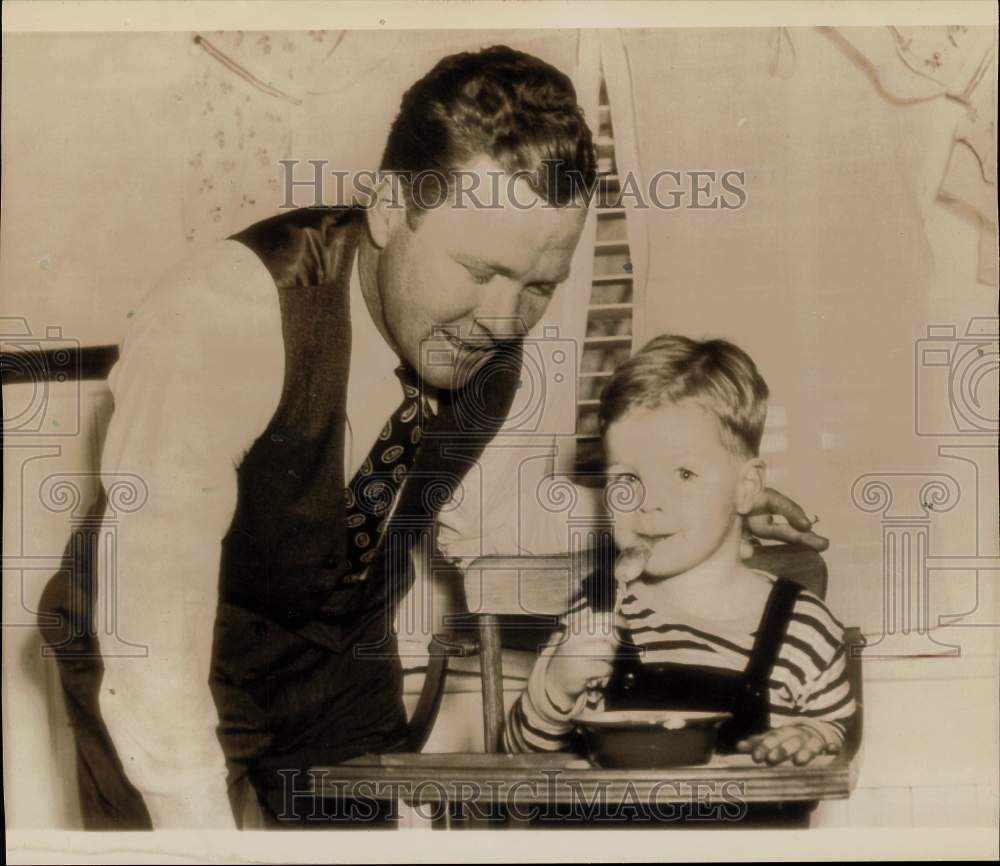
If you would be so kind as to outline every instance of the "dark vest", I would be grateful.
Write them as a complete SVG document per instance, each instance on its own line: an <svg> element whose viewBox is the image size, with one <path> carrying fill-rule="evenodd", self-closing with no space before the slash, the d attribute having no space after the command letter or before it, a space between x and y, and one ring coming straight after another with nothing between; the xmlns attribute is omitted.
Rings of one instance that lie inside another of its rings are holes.
<svg viewBox="0 0 1000 866"><path fill-rule="evenodd" d="M260 222L233 237L258 255L274 279L280 305L285 358L282 399L263 434L254 442L237 467L237 502L230 528L223 540L210 683L220 718L218 734L234 781L248 771L255 783L282 768L303 769L397 746L407 735L401 669L391 628L394 608L413 582L408 549L459 484L507 416L519 379L522 346L517 341L499 352L464 389L441 395L437 414L430 420L366 581L347 581L344 456L346 398L351 350L349 280L364 224L362 211L340 208L295 210ZM67 637L62 628L43 624L46 640L58 649L60 672L77 738L81 786L89 827L140 827L149 822L142 799L128 781L99 714L97 695L103 670L92 628ZM52 579L43 599L43 612L61 615L63 624L87 619L95 600L89 555Z"/></svg>
<svg viewBox="0 0 1000 866"><path fill-rule="evenodd" d="M231 761L251 767L285 767L334 762L364 751L383 751L406 735L400 666L391 629L393 610L413 582L409 551L421 531L431 528L435 514L477 459L508 414L518 382L522 347L516 342L498 354L465 389L442 396L436 416L429 422L366 581L347 581L344 456L345 413L351 344L348 278L364 225L363 211L347 209L301 209L256 224L233 238L255 251L274 278L280 302L285 350L285 377L281 401L268 426L238 466L238 499L232 524L222 543L219 610L215 639L212 684L220 714L220 738Z"/></svg>
<svg viewBox="0 0 1000 866"><path fill-rule="evenodd" d="M220 601L240 606L292 629L301 624L337 590L346 572L344 446L347 387L351 346L349 279L364 220L359 212L300 209L256 224L233 237L257 254L275 280L281 310L285 371L281 400L264 433L254 442L237 469L238 495L233 521L222 543Z"/></svg>

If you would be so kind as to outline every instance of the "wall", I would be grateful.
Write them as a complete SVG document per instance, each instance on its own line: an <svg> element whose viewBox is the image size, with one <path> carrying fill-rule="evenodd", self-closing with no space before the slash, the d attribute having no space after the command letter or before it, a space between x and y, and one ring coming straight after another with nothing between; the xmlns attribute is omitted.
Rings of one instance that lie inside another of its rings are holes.
<svg viewBox="0 0 1000 866"><path fill-rule="evenodd" d="M977 282L977 228L966 216L935 199L961 106L945 98L903 106L889 104L829 37L815 30L793 32L795 63L770 72L775 46L769 31L626 33L631 62L655 64L636 92L641 163L669 168L747 171L748 203L740 212L677 211L646 217L648 280L642 325L647 336L665 330L728 336L757 356L774 392L769 450L774 484L823 517L819 528L830 536L831 603L844 621L878 639L892 610L916 615L902 658L865 658L866 735L859 789L847 804L825 804L816 821L827 825L989 823L997 811L997 567L973 571L968 560L996 556L996 462L992 448L958 450L985 440L957 433L947 412L949 397L918 362L917 345L929 325L955 324L961 336L971 315L996 316L995 290ZM375 45L327 37L210 34L206 37L300 103L269 95L231 76L185 33L118 36L21 35L4 39L3 219L0 316L25 316L37 335L53 324L84 344L118 342L149 281L190 248L276 210L275 158L329 158L350 170L374 164L401 88L444 51L481 41L468 33L378 34ZM26 733L18 746L5 737L5 775L38 781L68 756L61 730L35 738L47 697L30 631L4 629L4 729ZM94 425L73 428L76 396L55 393L47 420L82 433L68 438L51 425L42 437L5 442L5 504L21 482L32 491L50 471L82 471L93 464ZM6 563L4 611L17 610L28 625L47 558L61 553L67 515L39 508L23 525L5 509L5 557L28 557L29 565ZM884 526L915 525L941 567L928 573L926 596L882 601L886 575L902 590L920 570L883 569ZM566 69L577 61L577 34L491 33L490 38L536 51ZM57 796L8 799L8 817L22 826L61 823L73 809ZM896 484L896 512L853 494L856 479L871 472ZM917 494L929 474L949 476L950 511L924 510ZM917 436L918 399L935 409L927 429L952 435ZM981 395L997 390L995 374L981 381ZM23 444L49 455L29 464ZM966 612L959 625L941 627L939 619ZM347 122L349 132L332 141L327 130ZM955 646L962 654L927 658Z"/></svg>

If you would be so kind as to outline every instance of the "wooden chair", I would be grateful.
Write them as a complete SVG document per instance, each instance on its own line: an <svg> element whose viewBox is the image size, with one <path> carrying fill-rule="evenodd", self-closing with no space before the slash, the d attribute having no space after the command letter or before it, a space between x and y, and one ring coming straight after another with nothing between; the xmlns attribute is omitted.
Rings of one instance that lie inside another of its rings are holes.
<svg viewBox="0 0 1000 866"><path fill-rule="evenodd" d="M408 750L419 751L439 706L449 657L479 654L481 661L484 737L485 752L500 752L504 720L502 650L506 647L537 650L555 630L572 592L593 568L593 555L589 551L576 555L526 556L487 556L473 561L465 571L466 600L470 613L450 620L451 633L436 636L426 686L414 719L414 736ZM825 562L813 549L799 545L781 544L759 546L749 563L753 567L798 582L818 597L825 598L828 578ZM857 628L846 629L848 675L859 704L856 722L848 737L848 757L857 751L861 733L861 681L860 650L865 640Z"/></svg>

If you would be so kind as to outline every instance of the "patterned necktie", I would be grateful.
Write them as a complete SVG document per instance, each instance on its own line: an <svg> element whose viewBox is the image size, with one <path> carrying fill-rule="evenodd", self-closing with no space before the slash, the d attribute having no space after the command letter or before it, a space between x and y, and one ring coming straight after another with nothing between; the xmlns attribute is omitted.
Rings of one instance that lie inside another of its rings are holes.
<svg viewBox="0 0 1000 866"><path fill-rule="evenodd" d="M352 564L345 581L356 582L366 578L368 565L376 558L386 522L407 473L413 462L422 434L420 425L419 394L415 373L409 365L402 364L394 370L402 385L404 395L401 403L382 429L371 450L346 489L347 555Z"/></svg>

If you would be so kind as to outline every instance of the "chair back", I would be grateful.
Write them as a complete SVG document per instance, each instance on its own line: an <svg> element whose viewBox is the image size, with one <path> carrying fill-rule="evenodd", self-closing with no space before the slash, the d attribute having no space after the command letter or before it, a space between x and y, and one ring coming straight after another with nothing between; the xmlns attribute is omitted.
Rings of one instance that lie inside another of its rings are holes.
<svg viewBox="0 0 1000 866"><path fill-rule="evenodd" d="M825 599L827 590L828 578L826 563L818 552L811 548L800 544L783 543L771 545L763 545L756 547L753 555L747 562L747 566L799 583L807 590L821 599Z"/></svg>

